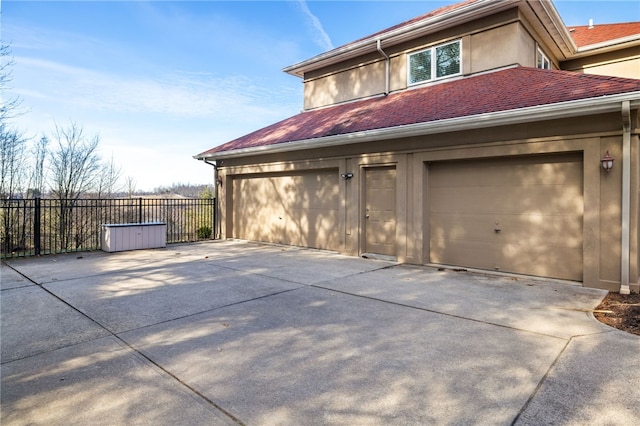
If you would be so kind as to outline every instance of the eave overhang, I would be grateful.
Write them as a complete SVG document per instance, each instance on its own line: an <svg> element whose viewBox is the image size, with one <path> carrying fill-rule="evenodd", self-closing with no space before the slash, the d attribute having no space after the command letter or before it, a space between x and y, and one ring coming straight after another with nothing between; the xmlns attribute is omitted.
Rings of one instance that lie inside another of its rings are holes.
<svg viewBox="0 0 640 426"><path fill-rule="evenodd" d="M200 160L221 160L226 159L332 147L343 145L413 137L510 125L532 122L586 116L620 111L622 102L629 101L632 109L640 108L640 91L557 103L460 117L407 125L397 126L338 135L286 142L269 145L211 153L207 155L197 155L192 158Z"/></svg>
<svg viewBox="0 0 640 426"><path fill-rule="evenodd" d="M577 49L577 53L573 54L571 59L577 58L615 51L635 47L640 47L640 34L616 39L594 44L582 46ZM640 48L637 53L640 54Z"/></svg>

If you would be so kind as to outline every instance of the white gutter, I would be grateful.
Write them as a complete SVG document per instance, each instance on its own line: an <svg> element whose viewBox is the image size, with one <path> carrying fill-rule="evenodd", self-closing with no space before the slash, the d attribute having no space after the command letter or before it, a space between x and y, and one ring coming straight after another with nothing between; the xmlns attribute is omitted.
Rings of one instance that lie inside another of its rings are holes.
<svg viewBox="0 0 640 426"><path fill-rule="evenodd" d="M610 47L614 48L618 48L620 44L632 43L633 45L637 45L640 41L640 35L636 34L624 37L623 37L589 45L580 46L577 50L579 54L586 51L600 49Z"/></svg>
<svg viewBox="0 0 640 426"><path fill-rule="evenodd" d="M576 53L568 59L573 59L601 53L606 53L611 51L640 46L640 36L637 34L616 39L579 47Z"/></svg>
<svg viewBox="0 0 640 426"><path fill-rule="evenodd" d="M193 157L200 160L234 158L312 149L326 148L342 145L411 137L508 125L530 122L615 112L619 112L621 102L628 101L631 108L640 107L640 91L621 94L605 96L512 110L488 113L421 123L411 124L344 134L279 143L268 145L213 153L209 155Z"/></svg>
<svg viewBox="0 0 640 426"><path fill-rule="evenodd" d="M630 169L631 165L631 130L630 107L630 101L626 100L622 102L622 122L623 126L622 167L622 215L621 226L622 230L621 243L621 275L620 294L630 294L629 280L630 262L630 189L631 173Z"/></svg>
<svg viewBox="0 0 640 426"><path fill-rule="evenodd" d="M377 38L376 44L378 52L384 57L385 61L385 91L384 93L386 97L390 92L390 58L384 51L381 46L381 40Z"/></svg>

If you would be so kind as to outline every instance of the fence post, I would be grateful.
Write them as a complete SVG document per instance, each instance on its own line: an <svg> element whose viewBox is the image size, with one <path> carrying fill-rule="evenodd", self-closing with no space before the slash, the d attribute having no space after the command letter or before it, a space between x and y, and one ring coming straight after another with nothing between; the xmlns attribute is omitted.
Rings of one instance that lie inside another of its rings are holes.
<svg viewBox="0 0 640 426"><path fill-rule="evenodd" d="M34 249L34 253L36 256L41 254L41 198L37 196L34 200L34 222L33 227Z"/></svg>
<svg viewBox="0 0 640 426"><path fill-rule="evenodd" d="M138 202L139 200L138 211L138 223L142 223L142 204L143 198L141 197L139 197Z"/></svg>

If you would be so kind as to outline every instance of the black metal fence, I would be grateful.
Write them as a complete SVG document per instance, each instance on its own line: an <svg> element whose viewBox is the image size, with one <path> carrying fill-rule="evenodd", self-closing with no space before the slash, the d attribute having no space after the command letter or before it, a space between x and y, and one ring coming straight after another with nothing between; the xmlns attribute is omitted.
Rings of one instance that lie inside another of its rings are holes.
<svg viewBox="0 0 640 426"><path fill-rule="evenodd" d="M101 233L103 224L162 222L167 224L167 243L189 242L214 238L215 199L154 199L142 198L120 199L95 199L63 200L34 198L36 199L10 199L0 200L0 245L2 258L96 250L101 248Z"/></svg>

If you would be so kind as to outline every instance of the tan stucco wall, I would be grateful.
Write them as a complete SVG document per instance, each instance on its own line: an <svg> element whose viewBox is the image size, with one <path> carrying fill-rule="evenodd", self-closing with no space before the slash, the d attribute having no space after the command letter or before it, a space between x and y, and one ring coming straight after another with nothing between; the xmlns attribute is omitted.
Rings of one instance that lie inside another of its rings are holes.
<svg viewBox="0 0 640 426"><path fill-rule="evenodd" d="M223 180L221 202L223 238L232 237L233 222L230 217L233 210L233 178L245 175L320 169L334 169L337 174L351 172L355 176L350 180L339 179L338 209L336 222L340 230L339 252L358 257L363 251L363 186L364 172L368 167L393 166L397 171L397 257L400 262L423 264L429 262L429 220L425 194L429 179L428 164L435 161L491 158L561 153L579 153L583 159L583 187L584 207L583 230L583 281L585 286L617 290L620 282L621 213L620 208L622 139L620 113L615 113L594 117L560 120L523 125L403 139L337 147L256 157L224 160L219 172ZM640 196L638 192L640 152L636 129L632 139L632 152L631 270L632 290L637 291L640 231L638 227ZM607 149L617 159L614 168L609 174L601 170L600 159ZM637 110L633 121L637 125Z"/></svg>
<svg viewBox="0 0 640 426"><path fill-rule="evenodd" d="M462 39L462 73L466 75L512 65L535 66L535 42L520 21L516 9L494 16L484 18L468 24L397 46L382 46L390 58L390 92L407 89L407 55L415 51L458 39ZM304 109L311 109L356 99L360 99L385 93L385 61L380 53L372 54L334 66L312 72L305 75L304 84Z"/></svg>
<svg viewBox="0 0 640 426"><path fill-rule="evenodd" d="M471 62L469 66L471 73L477 73L509 65L518 64L522 66L535 66L535 42L529 34L518 21L510 24L471 35L469 39L470 45L469 49L471 53L470 58Z"/></svg>
<svg viewBox="0 0 640 426"><path fill-rule="evenodd" d="M304 107L307 109L338 103L354 99L364 98L377 94L383 93L385 89L385 65L383 61L363 65L346 71L334 73L319 79L309 81L305 83L304 92Z"/></svg>
<svg viewBox="0 0 640 426"><path fill-rule="evenodd" d="M572 71L590 74L602 75L636 79L640 78L640 46L639 46L611 52L567 61L561 64L562 69Z"/></svg>

